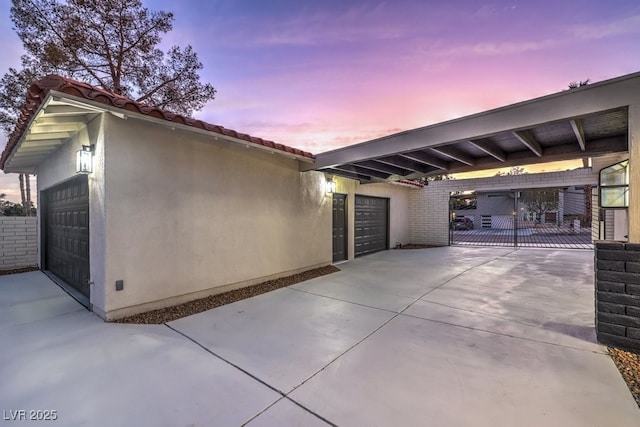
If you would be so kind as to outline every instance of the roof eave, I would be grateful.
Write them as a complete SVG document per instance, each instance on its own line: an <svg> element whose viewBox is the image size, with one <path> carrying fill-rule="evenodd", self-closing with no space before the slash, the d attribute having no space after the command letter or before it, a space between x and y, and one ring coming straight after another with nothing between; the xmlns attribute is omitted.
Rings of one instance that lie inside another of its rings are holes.
<svg viewBox="0 0 640 427"><path fill-rule="evenodd" d="M206 136L211 137L215 140L221 139L230 142L238 144L251 148L260 150L301 161L307 163L314 163L315 159L300 155L250 142L245 140L206 129L202 129L186 124L175 122L141 113L106 104L96 101L58 91L52 90L54 99L61 101L68 101L73 104L78 103L91 106L100 109L104 112L108 112L121 119L133 118L139 120L156 124L174 130L179 129L184 131Z"/></svg>
<svg viewBox="0 0 640 427"><path fill-rule="evenodd" d="M545 123L573 118L605 110L627 106L637 101L640 91L640 73L634 73L605 81L528 100L451 120L405 131L323 153L316 154L316 163L312 166L303 166L309 169L320 169L353 162L365 160L442 145L456 141L480 139L496 133L526 129Z"/></svg>
<svg viewBox="0 0 640 427"><path fill-rule="evenodd" d="M11 166L11 163L15 154L19 149L32 126L42 112L49 104L53 98L52 97L51 93L48 93L44 99L39 105L34 114L32 114L28 123L25 127L18 140L2 166L2 170L6 173L21 173L34 174L36 170L36 165L20 167L15 168Z"/></svg>

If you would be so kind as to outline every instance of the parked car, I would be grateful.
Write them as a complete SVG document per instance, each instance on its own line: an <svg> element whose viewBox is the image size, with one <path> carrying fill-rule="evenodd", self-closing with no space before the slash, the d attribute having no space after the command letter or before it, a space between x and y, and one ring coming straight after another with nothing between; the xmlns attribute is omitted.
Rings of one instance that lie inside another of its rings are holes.
<svg viewBox="0 0 640 427"><path fill-rule="evenodd" d="M464 217L460 217L462 218L454 218L451 224L451 228L454 230L471 230L474 228L474 224L472 219Z"/></svg>

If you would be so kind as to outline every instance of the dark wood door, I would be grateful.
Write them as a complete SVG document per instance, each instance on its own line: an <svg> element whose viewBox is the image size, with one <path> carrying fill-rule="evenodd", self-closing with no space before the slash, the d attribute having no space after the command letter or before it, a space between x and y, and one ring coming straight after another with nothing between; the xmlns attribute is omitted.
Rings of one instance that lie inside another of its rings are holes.
<svg viewBox="0 0 640 427"><path fill-rule="evenodd" d="M43 214L44 242L44 269L54 274L83 295L89 297L90 288L88 283L90 275L89 264L89 204L88 181L86 174L44 191L44 210Z"/></svg>
<svg viewBox="0 0 640 427"><path fill-rule="evenodd" d="M389 199L376 197L362 196L356 195L355 200L355 228L354 233L355 237L354 254L356 257L388 249L389 245Z"/></svg>
<svg viewBox="0 0 640 427"><path fill-rule="evenodd" d="M347 226L346 228L347 221L346 217L347 213L346 206L346 195L334 193L333 196L333 262L343 261L347 259Z"/></svg>

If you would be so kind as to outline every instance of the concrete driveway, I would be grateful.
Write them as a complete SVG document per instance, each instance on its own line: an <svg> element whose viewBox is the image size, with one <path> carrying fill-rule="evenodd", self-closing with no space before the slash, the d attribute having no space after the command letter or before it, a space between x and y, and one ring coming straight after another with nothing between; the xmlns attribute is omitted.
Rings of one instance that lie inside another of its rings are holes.
<svg viewBox="0 0 640 427"><path fill-rule="evenodd" d="M640 412L604 347L596 345L593 327L593 251L568 250L450 247L377 253L339 266L343 271L162 325L109 325L82 308L39 272L0 277L0 408L6 425L25 425L16 411L56 411L56 425L247 426L542 426L640 426Z"/></svg>

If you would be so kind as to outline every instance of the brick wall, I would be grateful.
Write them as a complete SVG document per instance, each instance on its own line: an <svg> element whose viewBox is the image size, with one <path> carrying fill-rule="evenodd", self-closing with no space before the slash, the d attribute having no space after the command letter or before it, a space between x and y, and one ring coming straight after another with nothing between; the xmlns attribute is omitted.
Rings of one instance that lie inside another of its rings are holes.
<svg viewBox="0 0 640 427"><path fill-rule="evenodd" d="M596 241L595 245L596 301L596 329L598 341L602 344L618 347L640 353L640 244L636 244L608 241Z"/></svg>
<svg viewBox="0 0 640 427"><path fill-rule="evenodd" d="M4 270L25 267L31 267L38 266L37 247L37 217L8 217L0 216L0 270Z"/></svg>

